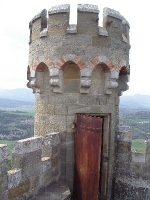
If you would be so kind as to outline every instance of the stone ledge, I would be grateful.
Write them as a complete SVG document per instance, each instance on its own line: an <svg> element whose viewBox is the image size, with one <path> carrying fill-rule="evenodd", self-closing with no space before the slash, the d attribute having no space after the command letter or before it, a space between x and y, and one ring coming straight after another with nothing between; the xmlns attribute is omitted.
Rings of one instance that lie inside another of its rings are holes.
<svg viewBox="0 0 150 200"><path fill-rule="evenodd" d="M40 12L30 21L29 26L36 20L40 18L45 18L46 20L47 11L48 10L44 9Z"/></svg>
<svg viewBox="0 0 150 200"><path fill-rule="evenodd" d="M80 12L86 12L99 13L99 10L97 5L87 4L78 4L77 10Z"/></svg>
<svg viewBox="0 0 150 200"><path fill-rule="evenodd" d="M111 9L107 7L106 6L103 10L103 18L107 17L108 16L109 16L122 20L123 23L128 25L130 29L130 24L128 22L118 11Z"/></svg>
<svg viewBox="0 0 150 200"><path fill-rule="evenodd" d="M61 4L63 5L59 5L51 7L48 12L49 16L50 14L63 13L69 13L70 11L70 5L68 4Z"/></svg>

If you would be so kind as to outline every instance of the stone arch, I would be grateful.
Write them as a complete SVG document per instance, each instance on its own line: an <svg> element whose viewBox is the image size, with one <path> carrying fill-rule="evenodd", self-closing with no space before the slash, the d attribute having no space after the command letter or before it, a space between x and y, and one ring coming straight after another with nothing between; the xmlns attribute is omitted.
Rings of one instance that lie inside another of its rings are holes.
<svg viewBox="0 0 150 200"><path fill-rule="evenodd" d="M47 67L49 69L54 67L53 62L48 58L43 57L45 56L41 56L37 58L33 63L33 68L32 66L33 70L37 71L36 70L40 63L44 63Z"/></svg>
<svg viewBox="0 0 150 200"><path fill-rule="evenodd" d="M27 71L27 75L30 74L30 66L28 64Z"/></svg>
<svg viewBox="0 0 150 200"><path fill-rule="evenodd" d="M117 70L119 74L118 87L118 94L119 96L122 95L123 92L129 89L129 87L127 83L129 82L130 69L127 64L126 60L121 60L118 64L117 69L116 67L116 72Z"/></svg>
<svg viewBox="0 0 150 200"><path fill-rule="evenodd" d="M125 75L130 74L130 69L128 65L127 64L126 60L121 60L118 64L117 69L116 67L116 71L118 71L119 75Z"/></svg>
<svg viewBox="0 0 150 200"><path fill-rule="evenodd" d="M66 55L61 57L56 63L55 67L62 70L65 63L69 62L67 61L71 61L74 62L77 66L78 64L78 66L80 70L86 68L86 66L81 57L77 56L73 54L68 54Z"/></svg>
<svg viewBox="0 0 150 200"><path fill-rule="evenodd" d="M100 64L103 70L103 71L107 72L112 71L114 70L114 66L112 62L105 56L98 56L94 58L89 62L89 66L88 67L93 70L98 64Z"/></svg>
<svg viewBox="0 0 150 200"><path fill-rule="evenodd" d="M66 93L78 93L80 90L80 70L79 66L74 62L72 61L68 61L60 68L62 68L63 80L63 91Z"/></svg>
<svg viewBox="0 0 150 200"><path fill-rule="evenodd" d="M44 62L40 62L36 67L36 70L34 71L39 72L44 72L47 66Z"/></svg>
<svg viewBox="0 0 150 200"><path fill-rule="evenodd" d="M33 89L33 93L38 92L38 93L42 93L43 91L44 85L47 80L48 79L44 78L46 74L47 76L46 70L48 70L48 66L44 63L46 62L41 62L37 59L33 64L32 66L32 62L29 67L28 65L27 79L29 80L28 87L32 88ZM41 60L42 61L44 60Z"/></svg>
<svg viewBox="0 0 150 200"><path fill-rule="evenodd" d="M97 64L93 69L92 71L91 80L91 85L90 90L92 94L103 94L104 92L105 75L105 70L104 72L103 67L101 64Z"/></svg>

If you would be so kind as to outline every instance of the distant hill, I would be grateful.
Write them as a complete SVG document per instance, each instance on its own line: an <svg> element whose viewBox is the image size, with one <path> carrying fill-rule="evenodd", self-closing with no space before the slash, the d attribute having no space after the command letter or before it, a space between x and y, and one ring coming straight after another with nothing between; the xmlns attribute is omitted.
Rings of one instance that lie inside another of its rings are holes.
<svg viewBox="0 0 150 200"><path fill-rule="evenodd" d="M23 106L34 106L34 103L32 102L28 102L24 101L14 100L2 98L0 98L0 107L5 108L13 108Z"/></svg>
<svg viewBox="0 0 150 200"><path fill-rule="evenodd" d="M136 95L126 96L121 96L120 99L120 111L123 112L130 112L145 111L150 111L150 96L148 95L134 94Z"/></svg>
<svg viewBox="0 0 150 200"><path fill-rule="evenodd" d="M5 89L0 89L0 98L10 99L12 100L16 100L30 102L35 102L35 95L33 94L31 89L21 88L23 89L13 89L9 90Z"/></svg>
<svg viewBox="0 0 150 200"><path fill-rule="evenodd" d="M5 107L7 108L8 106L12 107L33 106L35 102L35 94L33 94L31 89L21 88L23 89L11 89L13 90L0 89L0 109L1 107ZM129 112L148 111L150 111L150 96L148 95L134 94L136 95L125 96L121 96L120 99L120 112L126 113ZM10 100L12 101L9 101ZM16 101L13 101L14 100Z"/></svg>

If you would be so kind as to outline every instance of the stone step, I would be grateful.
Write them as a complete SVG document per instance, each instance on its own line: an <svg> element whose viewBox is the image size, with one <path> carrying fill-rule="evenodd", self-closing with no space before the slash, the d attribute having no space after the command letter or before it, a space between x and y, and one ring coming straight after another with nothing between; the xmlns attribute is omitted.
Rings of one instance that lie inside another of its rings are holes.
<svg viewBox="0 0 150 200"><path fill-rule="evenodd" d="M65 182L57 182L53 184L47 188L43 190L36 196L31 200L71 200L71 194L69 188Z"/></svg>

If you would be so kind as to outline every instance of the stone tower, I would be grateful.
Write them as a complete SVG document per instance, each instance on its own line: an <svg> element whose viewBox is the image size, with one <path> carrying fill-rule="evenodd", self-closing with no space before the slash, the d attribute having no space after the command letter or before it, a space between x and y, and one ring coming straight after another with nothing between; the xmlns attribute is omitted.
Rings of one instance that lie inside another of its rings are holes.
<svg viewBox="0 0 150 200"><path fill-rule="evenodd" d="M66 182L73 193L74 183L74 163L77 163L74 150L76 145L74 136L77 128L76 123L79 115L88 116L102 119L102 141L100 159L101 157L100 172L101 176L99 190L102 199L112 199L115 163L116 137L118 130L118 116L119 96L129 88L127 84L130 72L129 65L129 52L130 48L129 39L129 32L130 26L126 19L118 12L108 8L104 8L103 13L103 27L98 27L99 17L99 10L97 6L87 4L83 5L79 4L77 8L77 25L69 25L70 5L63 5L52 7L48 12L44 9L32 19L29 25L30 30L29 49L29 61L27 74L28 82L27 86L32 89L36 96L35 109L35 119L34 136L42 136L54 132L59 132L61 144L60 149L60 179ZM90 127L86 127L90 132Z"/></svg>

